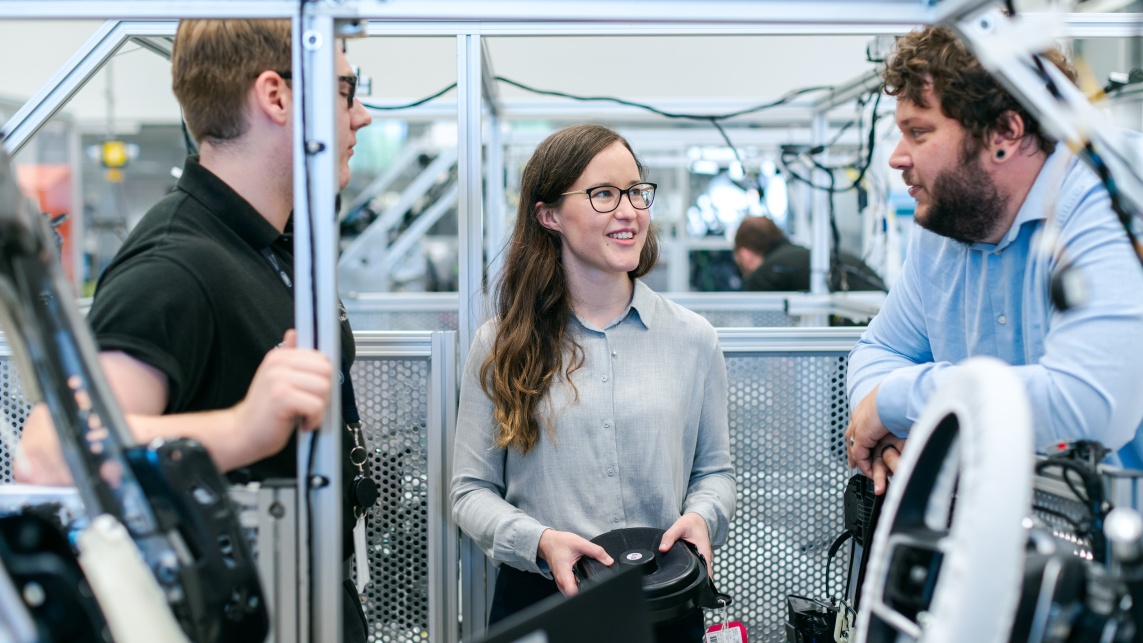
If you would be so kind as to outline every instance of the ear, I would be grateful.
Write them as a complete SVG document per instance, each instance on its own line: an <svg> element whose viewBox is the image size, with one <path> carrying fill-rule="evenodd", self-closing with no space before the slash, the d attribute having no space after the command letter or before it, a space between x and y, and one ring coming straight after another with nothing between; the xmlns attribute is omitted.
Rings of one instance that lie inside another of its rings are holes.
<svg viewBox="0 0 1143 643"><path fill-rule="evenodd" d="M562 232L558 212L556 209L542 202L537 202L534 207L535 215L539 223L546 228L556 232Z"/></svg>
<svg viewBox="0 0 1143 643"><path fill-rule="evenodd" d="M254 111L254 115L263 117L281 126L288 124L292 108L292 92L288 84L276 73L272 71L263 71L255 80L249 94L249 105Z"/></svg>
<svg viewBox="0 0 1143 643"><path fill-rule="evenodd" d="M995 128L988 133L988 142L987 149L993 161L998 163L1002 163L1016 155L1024 142L1025 124L1022 117L1013 110L1005 110L998 119Z"/></svg>

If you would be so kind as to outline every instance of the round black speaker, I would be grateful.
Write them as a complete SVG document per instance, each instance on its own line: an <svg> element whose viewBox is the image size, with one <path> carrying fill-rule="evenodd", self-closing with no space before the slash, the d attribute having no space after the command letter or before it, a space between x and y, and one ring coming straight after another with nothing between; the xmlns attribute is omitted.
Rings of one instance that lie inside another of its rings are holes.
<svg viewBox="0 0 1143 643"><path fill-rule="evenodd" d="M627 566L637 566L643 570L643 588L652 624L672 620L704 605L701 594L709 586L705 563L680 539L665 554L658 551L664 531L652 528L627 528L612 531L598 536L591 541L605 549L615 562L610 568L593 559L584 557L577 563L576 570L581 582L585 584L601 580Z"/></svg>

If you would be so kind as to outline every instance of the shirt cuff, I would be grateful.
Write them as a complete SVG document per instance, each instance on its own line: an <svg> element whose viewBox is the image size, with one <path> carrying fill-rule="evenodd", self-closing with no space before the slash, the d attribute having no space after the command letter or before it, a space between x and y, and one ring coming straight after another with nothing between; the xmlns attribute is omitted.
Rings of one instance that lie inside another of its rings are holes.
<svg viewBox="0 0 1143 643"><path fill-rule="evenodd" d="M505 562L520 570L544 575L551 579L551 575L545 564L542 569L537 561L540 536L549 528L533 520L524 520L519 524L510 528L510 532L502 543L497 543L492 558Z"/></svg>
<svg viewBox="0 0 1143 643"><path fill-rule="evenodd" d="M718 513L712 503L706 502L685 503L682 514L695 513L701 517L706 523L708 530L708 537L713 550L716 546L715 542L721 544L720 535L720 522L718 518Z"/></svg>

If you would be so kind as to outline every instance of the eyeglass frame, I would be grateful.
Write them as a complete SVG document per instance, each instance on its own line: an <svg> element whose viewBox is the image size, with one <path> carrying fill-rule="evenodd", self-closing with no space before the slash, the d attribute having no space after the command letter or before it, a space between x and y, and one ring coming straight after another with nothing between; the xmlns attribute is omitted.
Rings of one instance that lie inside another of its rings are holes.
<svg viewBox="0 0 1143 643"><path fill-rule="evenodd" d="M621 203L623 194L627 194L629 202L633 208L640 210L648 210L654 202L654 195L657 191L658 184L650 182L641 182L633 185L626 189L622 189L617 186L609 185L601 185L586 189L562 193L560 196L565 196L575 194L586 194L589 199L589 203L595 211L602 214L614 212L618 208ZM603 211L599 210L592 199L592 192L605 188L611 188L620 192L620 195L616 201L615 206L609 210ZM646 207L635 206L632 198L631 191L637 187L646 185L651 186L652 192L651 201L647 203Z"/></svg>
<svg viewBox="0 0 1143 643"><path fill-rule="evenodd" d="M349 87L347 98L347 106L350 110L353 108L358 81L358 75L338 75L336 79L347 83ZM292 80L292 72L288 70L284 71L275 71L282 79L288 81Z"/></svg>

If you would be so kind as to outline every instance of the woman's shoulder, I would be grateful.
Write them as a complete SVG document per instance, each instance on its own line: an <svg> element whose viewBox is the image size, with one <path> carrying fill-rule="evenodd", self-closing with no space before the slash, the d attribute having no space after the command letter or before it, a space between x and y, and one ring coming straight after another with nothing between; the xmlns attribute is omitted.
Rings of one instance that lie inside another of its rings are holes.
<svg viewBox="0 0 1143 643"><path fill-rule="evenodd" d="M652 302L653 314L647 325L653 329L657 328L668 332L698 338L703 338L708 341L717 342L717 332L711 323L703 316L652 290L641 282L637 282L637 289L641 286L644 290L643 297L647 302Z"/></svg>

